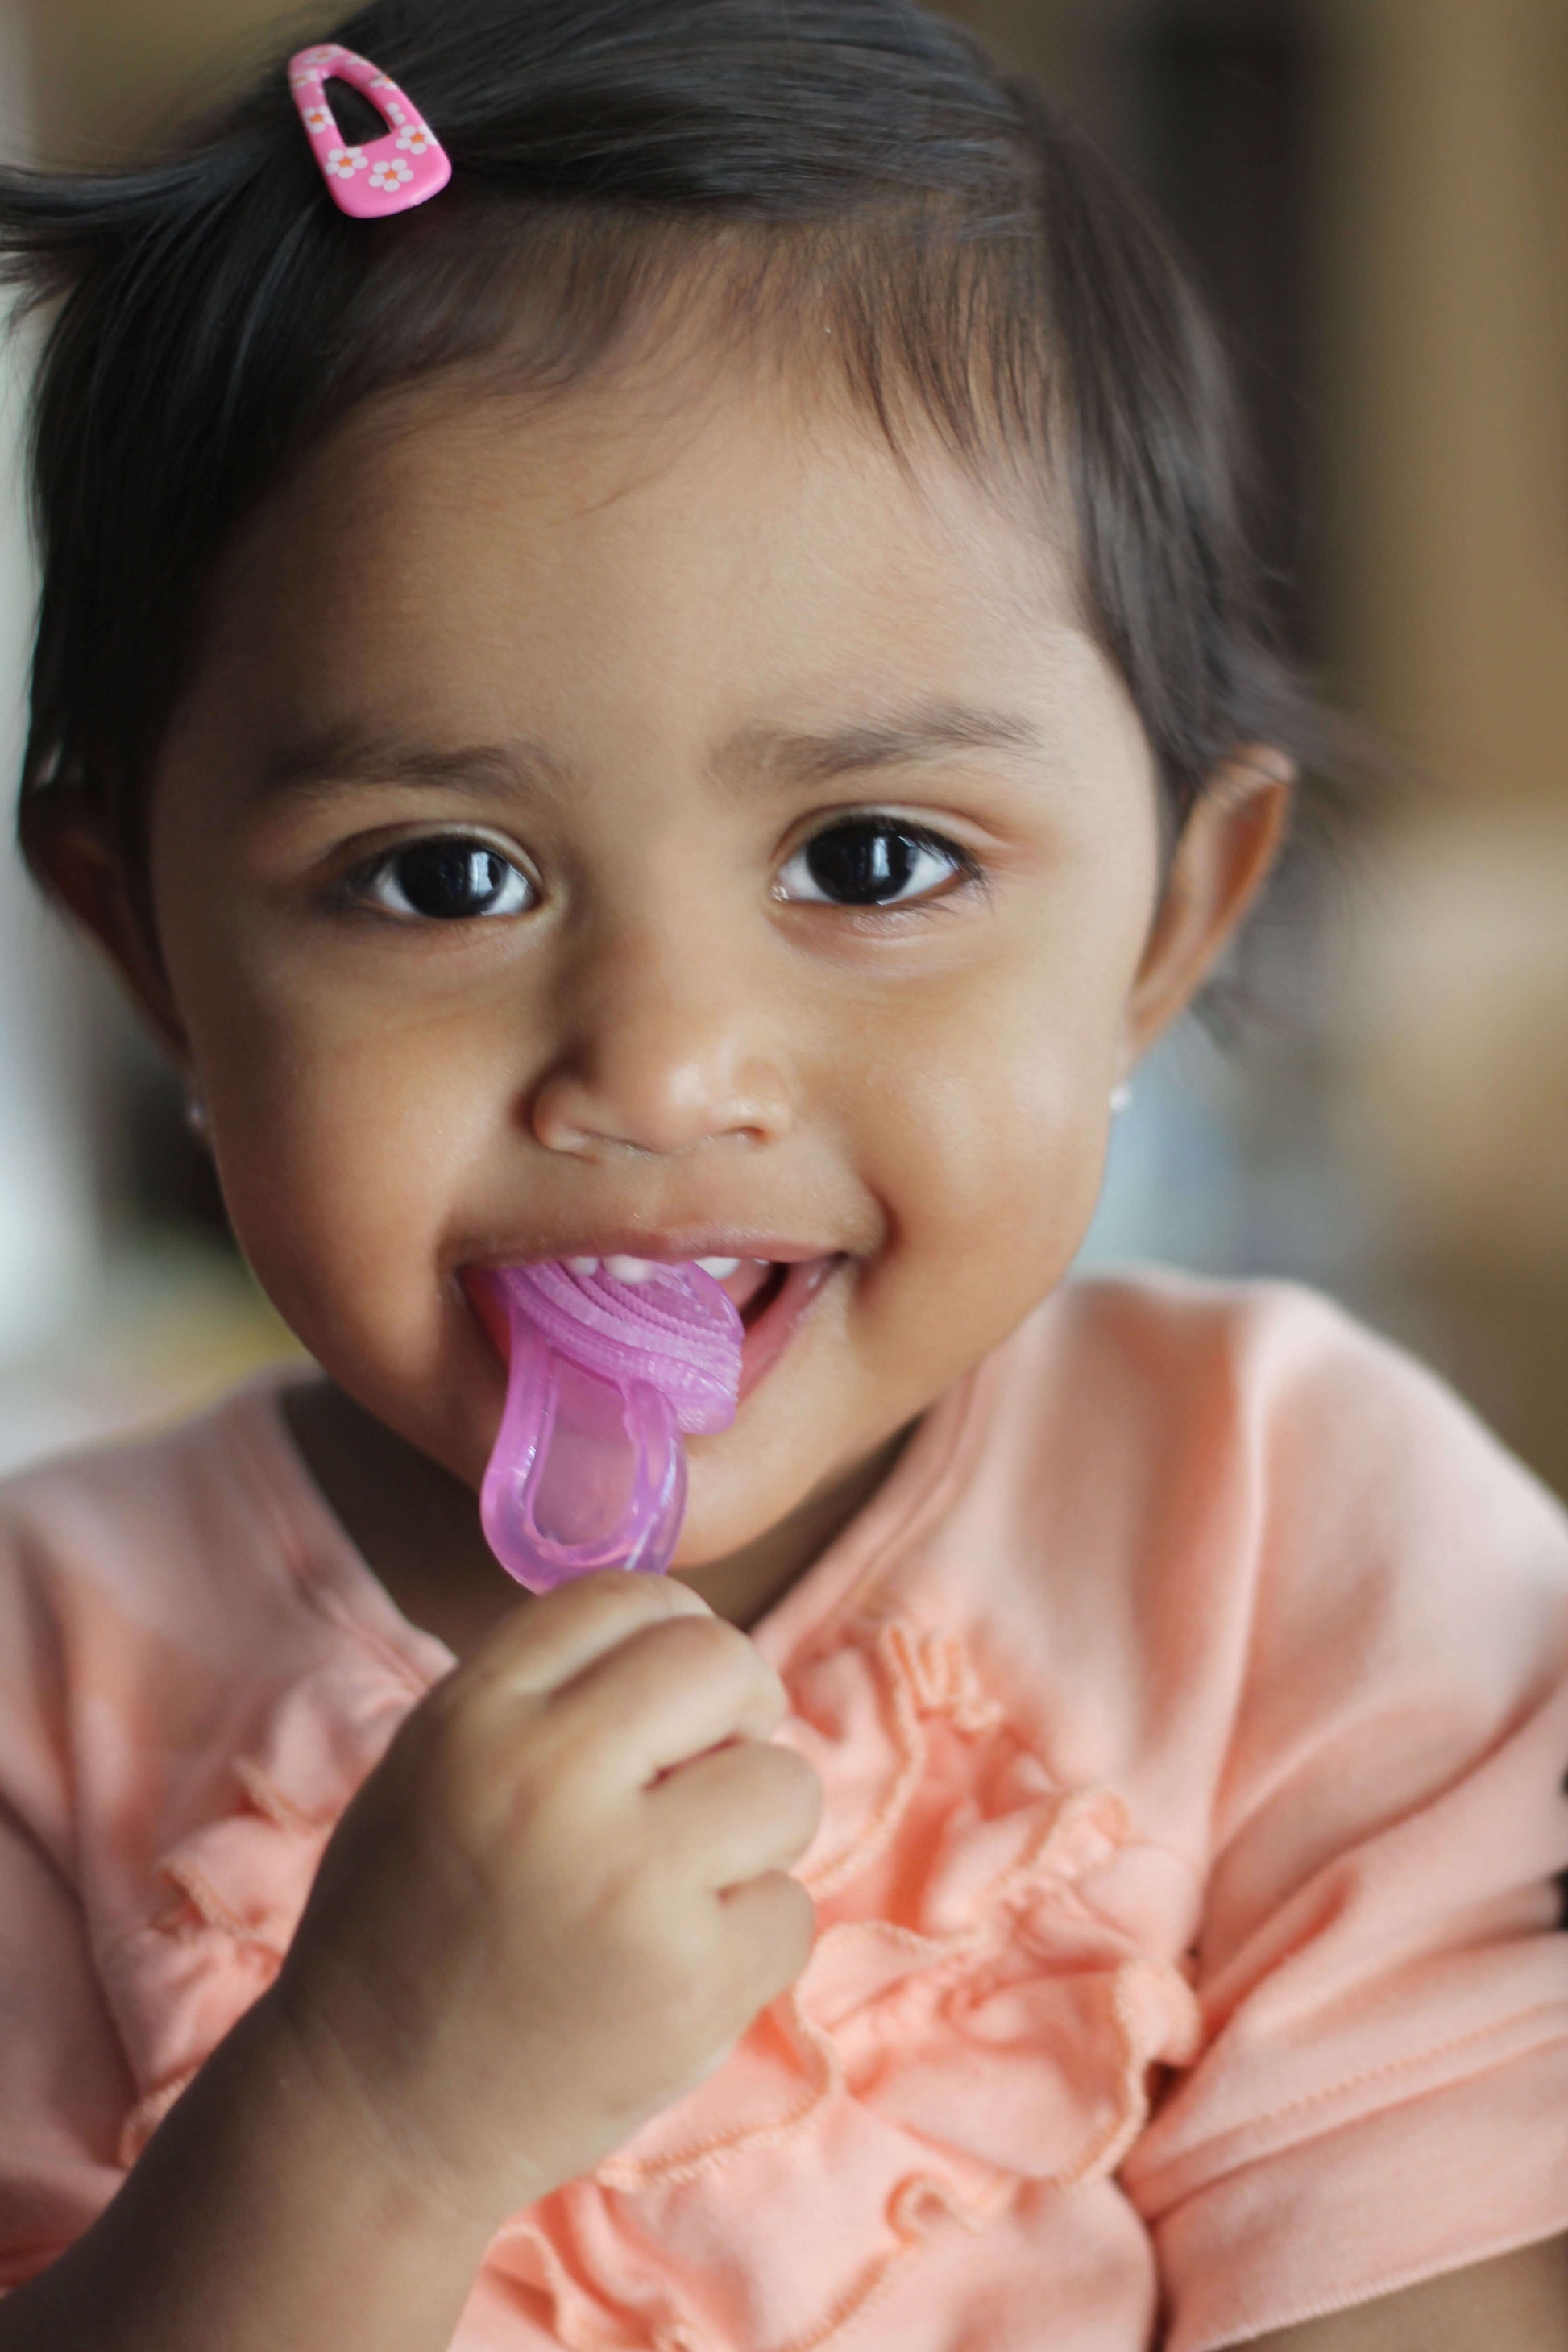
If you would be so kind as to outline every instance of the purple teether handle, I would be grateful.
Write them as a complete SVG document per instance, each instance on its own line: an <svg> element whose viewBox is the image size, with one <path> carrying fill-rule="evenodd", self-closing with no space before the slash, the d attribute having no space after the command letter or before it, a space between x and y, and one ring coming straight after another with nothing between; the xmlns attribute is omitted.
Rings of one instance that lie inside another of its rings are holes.
<svg viewBox="0 0 1568 2352"><path fill-rule="evenodd" d="M662 1267L638 1286L552 1265L509 1267L489 1276L509 1316L510 1352L507 1403L481 1494L481 1518L488 1542L507 1571L534 1592L606 1566L662 1574L674 1553L686 1507L686 1470L681 1432L713 1432L731 1425L737 1407L743 1328L738 1311L714 1280L697 1266Z"/></svg>

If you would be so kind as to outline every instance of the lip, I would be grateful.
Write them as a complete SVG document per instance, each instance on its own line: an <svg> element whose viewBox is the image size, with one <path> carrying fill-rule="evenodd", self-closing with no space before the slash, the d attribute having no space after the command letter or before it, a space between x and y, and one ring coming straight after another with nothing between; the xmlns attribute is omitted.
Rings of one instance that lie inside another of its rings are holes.
<svg viewBox="0 0 1568 2352"><path fill-rule="evenodd" d="M569 1237L554 1236L547 1246L489 1252L466 1262L477 1271L497 1271L508 1265L563 1262L577 1257L632 1256L661 1264L677 1265L713 1257L766 1260L776 1265L812 1262L837 1254L819 1242L803 1242L771 1236L755 1228L705 1228L649 1230L626 1227Z"/></svg>

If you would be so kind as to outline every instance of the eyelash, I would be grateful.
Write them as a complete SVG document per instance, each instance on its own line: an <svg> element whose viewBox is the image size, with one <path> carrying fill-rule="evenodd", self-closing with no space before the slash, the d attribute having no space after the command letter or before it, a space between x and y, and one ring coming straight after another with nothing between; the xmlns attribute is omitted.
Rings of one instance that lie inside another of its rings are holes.
<svg viewBox="0 0 1568 2352"><path fill-rule="evenodd" d="M961 844L935 830L881 809L843 811L800 845L784 863L784 873L835 835L871 829L949 862L956 887L906 902L790 898L775 884L773 896L780 904L827 907L857 919L929 917L947 897L986 887L988 878L979 860ZM505 849L484 835L453 832L415 836L356 867L345 877L332 896L341 908L380 913L393 920L420 925L450 925L499 919L489 908L474 915L436 916L408 905L405 891L404 909L375 907L370 896L378 882L394 875L398 863L417 849L464 848L472 856L488 856L538 896L538 887ZM507 916L534 911L531 907L505 908Z"/></svg>
<svg viewBox="0 0 1568 2352"><path fill-rule="evenodd" d="M445 927L459 923L498 919L489 909L476 915L437 916L409 906L405 892L403 909L374 905L372 894L378 883L395 876L398 864L420 850L456 849L465 852L471 860L484 856L504 869L508 877L527 886L537 904L540 887L506 848L482 834L451 831L416 836L404 841L357 866L345 877L333 896L339 905L353 910L376 912L393 920L426 926L438 923ZM531 907L505 908L507 916L533 911Z"/></svg>
<svg viewBox="0 0 1568 2352"><path fill-rule="evenodd" d="M812 850L836 835L861 830L889 837L949 862L959 891L984 886L987 877L975 856L958 843L936 830L885 810L842 812L795 849L784 870L810 856ZM929 917L954 890L931 891L916 899L859 902L827 898L789 900L776 885L774 896L784 903L826 906L844 915L865 919Z"/></svg>

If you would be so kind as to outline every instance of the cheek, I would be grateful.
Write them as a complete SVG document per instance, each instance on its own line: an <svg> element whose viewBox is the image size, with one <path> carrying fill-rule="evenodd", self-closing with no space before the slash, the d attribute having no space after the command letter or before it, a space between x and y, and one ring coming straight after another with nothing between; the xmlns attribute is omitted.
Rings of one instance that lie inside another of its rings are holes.
<svg viewBox="0 0 1568 2352"><path fill-rule="evenodd" d="M413 1378L437 1358L446 1313L441 1248L465 1177L506 1112L497 1084L508 1063L484 1024L378 993L374 1010L300 972L285 982L238 964L226 991L208 994L192 1036L207 1087L225 1196L239 1241L265 1289L306 1345L331 1362L343 1349L373 1355Z"/></svg>
<svg viewBox="0 0 1568 2352"><path fill-rule="evenodd" d="M896 1209L889 1275L902 1286L907 1304L929 1334L963 1356L984 1353L1061 1280L1088 1227L1100 1190L1108 1125L1102 1086L1073 1055L1057 1054L1043 1034L1031 1049L992 1059L982 1075L955 1070L930 1079L921 1093L898 1167L888 1167L888 1195Z"/></svg>
<svg viewBox="0 0 1568 2352"><path fill-rule="evenodd" d="M1093 1212L1103 1169L1124 976L1110 958L1078 961L1065 976L1048 955L1036 953L956 992L943 1005L925 1002L901 1054L874 1058L865 1071L858 1114L863 1165L889 1211L898 1238L910 1256L979 1277L986 1267L1011 1269L1004 1279L1035 1285L1037 1297L1058 1276Z"/></svg>

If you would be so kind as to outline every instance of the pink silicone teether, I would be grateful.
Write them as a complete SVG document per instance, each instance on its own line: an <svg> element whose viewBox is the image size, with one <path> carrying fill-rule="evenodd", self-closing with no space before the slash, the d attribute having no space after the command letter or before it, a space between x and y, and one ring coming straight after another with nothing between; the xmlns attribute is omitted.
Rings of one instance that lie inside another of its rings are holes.
<svg viewBox="0 0 1568 2352"><path fill-rule="evenodd" d="M506 1308L511 1342L508 1392L502 1423L481 1493L481 1518L487 1540L506 1570L535 1593L604 1566L662 1574L672 1558L686 1508L684 1435L728 1429L737 1412L743 1328L740 1314L718 1283L697 1265L656 1266L637 1285L551 1263L503 1268L486 1276Z"/></svg>
<svg viewBox="0 0 1568 2352"><path fill-rule="evenodd" d="M290 59L289 79L295 104L330 194L341 210L354 218L375 218L398 214L429 200L446 187L453 174L450 162L436 135L401 89L371 62L336 43L302 49ZM335 77L362 93L388 123L387 136L361 146L345 142L326 94L327 81Z"/></svg>

